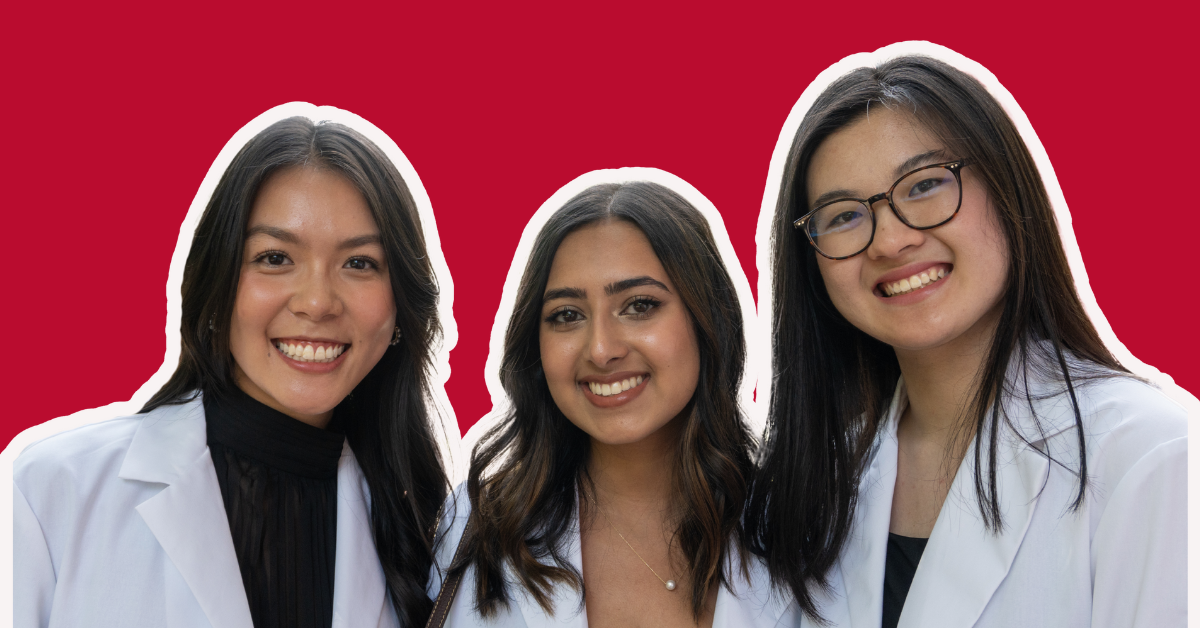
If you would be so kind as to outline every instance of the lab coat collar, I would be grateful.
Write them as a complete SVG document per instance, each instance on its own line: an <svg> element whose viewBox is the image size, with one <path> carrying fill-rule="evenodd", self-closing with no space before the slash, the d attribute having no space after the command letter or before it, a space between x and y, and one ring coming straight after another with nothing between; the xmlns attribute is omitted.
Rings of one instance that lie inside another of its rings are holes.
<svg viewBox="0 0 1200 628"><path fill-rule="evenodd" d="M512 588L516 593L514 597L528 628L586 628L587 623L586 613L579 593L574 587L559 585L551 588L554 614L547 613L536 601L523 586L517 585ZM567 561L578 573L582 574L581 540L578 517L578 508L570 529L564 537ZM510 583L521 582L510 563L505 568L507 578Z"/></svg>
<svg viewBox="0 0 1200 628"><path fill-rule="evenodd" d="M337 628L355 628L369 626L397 626L399 622L389 597L385 578L374 542L370 513L371 504L368 484L347 441L338 464L338 493L335 574L332 627Z"/></svg>
<svg viewBox="0 0 1200 628"><path fill-rule="evenodd" d="M727 559L729 579L729 588L721 587L718 591L713 623L714 628L772 628L778 625L785 612L797 613L790 591L781 590L771 586L768 570L764 562L753 558L748 561L748 574L742 573L736 548L731 548ZM795 622L788 622L784 625L791 625Z"/></svg>
<svg viewBox="0 0 1200 628"><path fill-rule="evenodd" d="M133 438L118 476L122 479L168 485L136 508L182 578L168 576L167 585L189 590L212 627L253 628L252 621L220 489L208 448L202 400L199 395L192 401L182 405L161 407L146 415ZM338 490L333 627L346 628L397 624L374 543L370 522L370 498L365 479L347 443L338 465ZM171 626L203 626L190 604L168 604L168 612L177 611L167 624ZM168 599L185 599L181 591L168 591Z"/></svg>
<svg viewBox="0 0 1200 628"><path fill-rule="evenodd" d="M996 534L987 530L981 517L974 484L974 442L970 446L950 488L912 582L900 620L900 628L919 626L930 628L973 625L1007 573L1026 532L1048 470L1048 460L1006 428L1002 428L997 443L997 482L1004 527ZM886 553L897 464L896 424L907 404L907 392L901 378L876 443L874 454L861 482L855 529L841 560L853 627L863 628L880 626ZM1043 428L1031 424L1032 415L1024 400L1006 407L1015 428L1022 434L1040 437L1027 439L1034 443L1070 427L1057 400L1038 397L1033 404Z"/></svg>
<svg viewBox="0 0 1200 628"><path fill-rule="evenodd" d="M181 586L189 590L211 625L235 628L254 628L214 467L207 447L204 414L201 398L198 394L190 403L161 407L147 414L135 433L118 476L126 480L166 484L166 488L135 508L167 555L178 576L168 570L167 600L187 600ZM190 604L168 604L168 626L205 626L201 619L192 615Z"/></svg>

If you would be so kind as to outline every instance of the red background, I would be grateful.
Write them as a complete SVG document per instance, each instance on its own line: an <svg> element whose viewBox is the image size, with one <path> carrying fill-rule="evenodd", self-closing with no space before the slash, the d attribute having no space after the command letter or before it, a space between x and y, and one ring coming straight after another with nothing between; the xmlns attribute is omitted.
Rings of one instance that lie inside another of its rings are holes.
<svg viewBox="0 0 1200 628"><path fill-rule="evenodd" d="M582 9L548 3L541 7L398 7L380 11L317 4L255 9L213 5L173 8L17 4L5 8L2 32L5 145L3 153L2 233L4 363L0 443L34 423L129 397L161 364L164 351L165 280L180 224L210 164L235 131L268 108L293 100L351 110L386 131L412 161L432 200L455 288L454 310L460 333L447 390L464 431L491 407L482 376L489 332L513 251L528 217L561 185L589 170L627 166L660 167L692 183L720 209L751 285L756 285L754 231L770 155L786 115L815 74L846 55L909 39L926 39L949 47L988 67L1016 97L1045 145L1066 196L1093 290L1118 336L1135 355L1200 394L1193 272L1200 212L1190 194L1196 178L1195 20L1172 8L1112 14L1094 6L1079 14L1055 9L1048 3L851 3L732 11L613 4Z"/></svg>

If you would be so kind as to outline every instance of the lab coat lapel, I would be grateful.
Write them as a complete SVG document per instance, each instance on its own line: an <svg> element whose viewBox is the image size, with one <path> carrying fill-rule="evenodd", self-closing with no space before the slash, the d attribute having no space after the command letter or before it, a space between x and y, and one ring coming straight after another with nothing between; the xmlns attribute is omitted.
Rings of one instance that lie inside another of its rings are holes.
<svg viewBox="0 0 1200 628"><path fill-rule="evenodd" d="M367 626L396 626L398 621L388 595L385 578L374 543L370 515L370 493L362 472L347 442L338 465L336 554L335 565L333 628L357 628Z"/></svg>
<svg viewBox="0 0 1200 628"><path fill-rule="evenodd" d="M198 396L194 401L146 417L133 438L118 477L128 480L166 484L166 488L135 508L170 559L166 580L168 603L168 626L203 626L193 611L197 605L212 626L236 628L252 628L252 621L215 471L207 446L203 408ZM189 603L189 592L196 604Z"/></svg>
<svg viewBox="0 0 1200 628"><path fill-rule="evenodd" d="M839 562L841 575L844 579L850 624L856 628L877 628L881 622L884 572L893 493L896 479L898 447L896 436L897 418L907 399L902 378L896 389L888 414L875 443L873 455L860 483L860 493L855 512L854 532L848 540Z"/></svg>
<svg viewBox="0 0 1200 628"><path fill-rule="evenodd" d="M522 614L527 628L587 628L586 612L581 602L579 592L572 587L559 585L552 588L554 614L549 614L521 587L512 587L516 603ZM566 552L569 563L582 575L581 542L577 509L572 529L564 536L567 543ZM519 582L510 565L506 570L510 582Z"/></svg>
<svg viewBox="0 0 1200 628"><path fill-rule="evenodd" d="M982 519L974 483L975 467L973 442L957 473L912 581L899 623L899 628L926 628L970 626L974 624L1007 574L1032 520L1036 505L1048 472L1048 459L1030 445L1041 447L1044 439L1071 427L1074 419L1070 407L1047 395L1054 389L1054 384L1029 379L1028 390L1022 384L1006 408L1010 421L1025 442L1006 425L1002 425L998 434L996 479L1003 526L998 533L987 530ZM1040 421L1041 429L1034 420L1034 412ZM988 464L985 456L980 465Z"/></svg>
<svg viewBox="0 0 1200 628"><path fill-rule="evenodd" d="M719 587L714 611L713 628L772 628L779 625L780 619L793 602L790 593L772 588L765 562L754 559L749 561L749 580L745 578L738 563L737 549L732 549L728 561L732 578L728 587ZM788 622L787 628L791 628L792 623Z"/></svg>

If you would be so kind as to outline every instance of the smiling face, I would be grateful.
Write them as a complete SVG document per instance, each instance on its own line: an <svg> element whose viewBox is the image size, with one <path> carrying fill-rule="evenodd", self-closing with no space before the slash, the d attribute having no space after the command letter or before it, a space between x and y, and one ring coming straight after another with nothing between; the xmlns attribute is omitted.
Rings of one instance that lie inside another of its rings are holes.
<svg viewBox="0 0 1200 628"><path fill-rule="evenodd" d="M629 221L611 220L583 227L564 238L554 257L543 302L540 335L541 360L551 396L567 418L596 441L610 446L635 443L659 433L686 409L696 389L699 372L699 349L690 315L643 232Z"/></svg>
<svg viewBox="0 0 1200 628"><path fill-rule="evenodd" d="M393 333L396 309L379 233L366 202L355 186L339 174L323 169L296 167L273 174L260 188L249 219L236 300L230 326L230 343L238 386L255 399L294 418L322 427L328 422L334 407L346 397L378 362L387 349Z"/></svg>
<svg viewBox="0 0 1200 628"><path fill-rule="evenodd" d="M877 224L873 242L863 253L845 260L831 260L817 255L818 265L833 304L856 328L900 351L917 351L938 347L969 336L971 331L989 334L1001 310L1009 262L1006 242L985 191L971 165L962 169L962 203L958 214L946 224L927 230L915 230L901 223L884 200L874 205ZM829 136L816 150L807 173L808 200L810 209L819 197L834 190L844 190L859 198L867 198L888 189L901 175L920 166L950 161L965 156L949 154L945 146L930 132L907 115L887 108L873 108L869 115Z"/></svg>

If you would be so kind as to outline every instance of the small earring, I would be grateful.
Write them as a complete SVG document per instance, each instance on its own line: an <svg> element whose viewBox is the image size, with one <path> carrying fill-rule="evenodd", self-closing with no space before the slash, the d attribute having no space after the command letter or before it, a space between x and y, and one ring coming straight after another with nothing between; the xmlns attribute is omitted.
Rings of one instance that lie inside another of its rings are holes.
<svg viewBox="0 0 1200 628"><path fill-rule="evenodd" d="M210 318L210 319L208 323L208 327L210 331L214 331L215 329L215 314L213 314Z"/></svg>
<svg viewBox="0 0 1200 628"><path fill-rule="evenodd" d="M393 337L390 343L391 346L394 346L398 344L400 339L402 335L400 328L395 326Z"/></svg>

